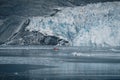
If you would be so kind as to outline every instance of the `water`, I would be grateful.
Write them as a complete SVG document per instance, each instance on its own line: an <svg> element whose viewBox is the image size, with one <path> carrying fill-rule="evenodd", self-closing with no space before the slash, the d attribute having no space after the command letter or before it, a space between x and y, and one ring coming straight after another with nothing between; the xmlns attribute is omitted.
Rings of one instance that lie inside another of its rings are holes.
<svg viewBox="0 0 120 80"><path fill-rule="evenodd" d="M94 50L86 49L81 49L77 50L67 49L54 50L51 48L49 49L0 49L0 80L120 80L120 51L115 49L103 49L105 50L97 49L92 49Z"/></svg>

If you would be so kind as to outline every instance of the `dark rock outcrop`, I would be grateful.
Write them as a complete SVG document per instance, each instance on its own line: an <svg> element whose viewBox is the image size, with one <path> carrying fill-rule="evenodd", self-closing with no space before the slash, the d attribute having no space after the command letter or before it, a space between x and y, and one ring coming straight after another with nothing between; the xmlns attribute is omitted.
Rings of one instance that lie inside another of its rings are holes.
<svg viewBox="0 0 120 80"><path fill-rule="evenodd" d="M20 29L24 29L22 27L24 26L21 26L22 22L23 22L24 18L16 16L12 16L8 18L7 18L0 27L0 42L1 44L5 43L5 42L10 40L12 37L13 36L17 33L19 33Z"/></svg>
<svg viewBox="0 0 120 80"><path fill-rule="evenodd" d="M70 43L68 41L58 38L60 37L52 36L47 36L37 31L31 31L33 32L28 31L24 31L24 33L23 31L21 35L21 33L19 34L15 37L13 37L15 38L5 43L8 45L67 45Z"/></svg>
<svg viewBox="0 0 120 80"><path fill-rule="evenodd" d="M0 36L0 44L11 45L69 45L69 42L63 39L58 38L60 37L54 36L45 35L37 31L32 31L26 30L26 28L29 24L30 23L30 19L24 19L24 22L23 19L24 18L16 19L20 17L13 17L13 19L10 19L12 18L6 20L4 24L2 26L0 32L1 33Z"/></svg>

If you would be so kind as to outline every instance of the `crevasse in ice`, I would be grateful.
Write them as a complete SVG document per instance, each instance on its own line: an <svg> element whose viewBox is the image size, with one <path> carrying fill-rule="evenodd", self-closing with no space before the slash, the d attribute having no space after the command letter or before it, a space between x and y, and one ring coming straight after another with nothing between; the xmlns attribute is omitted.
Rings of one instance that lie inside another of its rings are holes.
<svg viewBox="0 0 120 80"><path fill-rule="evenodd" d="M120 46L120 2L104 2L106 3L89 4L85 6L71 7L64 8L64 7L58 9L62 10L60 11L54 16L34 17L30 17L31 22L27 28L25 28L31 31L38 31L44 34L49 35L53 35L58 36L69 41L72 47L73 46Z"/></svg>

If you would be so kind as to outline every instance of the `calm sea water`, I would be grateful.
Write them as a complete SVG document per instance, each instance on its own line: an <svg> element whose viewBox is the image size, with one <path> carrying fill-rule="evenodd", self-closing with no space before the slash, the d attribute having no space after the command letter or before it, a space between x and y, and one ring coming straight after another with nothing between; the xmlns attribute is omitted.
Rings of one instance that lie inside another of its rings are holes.
<svg viewBox="0 0 120 80"><path fill-rule="evenodd" d="M120 51L118 50L92 50L94 51L88 50L77 50L79 51L66 49L62 50L44 49L0 49L0 80L120 80Z"/></svg>

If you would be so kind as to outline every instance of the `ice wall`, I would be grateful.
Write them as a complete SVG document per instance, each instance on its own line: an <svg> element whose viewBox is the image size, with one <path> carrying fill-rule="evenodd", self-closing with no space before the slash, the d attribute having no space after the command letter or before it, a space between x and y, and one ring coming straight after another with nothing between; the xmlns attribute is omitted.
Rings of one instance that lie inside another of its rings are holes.
<svg viewBox="0 0 120 80"><path fill-rule="evenodd" d="M43 33L44 34L49 35L53 35L58 36L69 41L70 42L72 46L120 46L120 2L104 2L106 3L89 4L85 6L71 7L64 8L64 7L58 9L60 10L55 16L37 17L30 17L31 22L30 23L28 27L25 29L32 31L38 31Z"/></svg>

